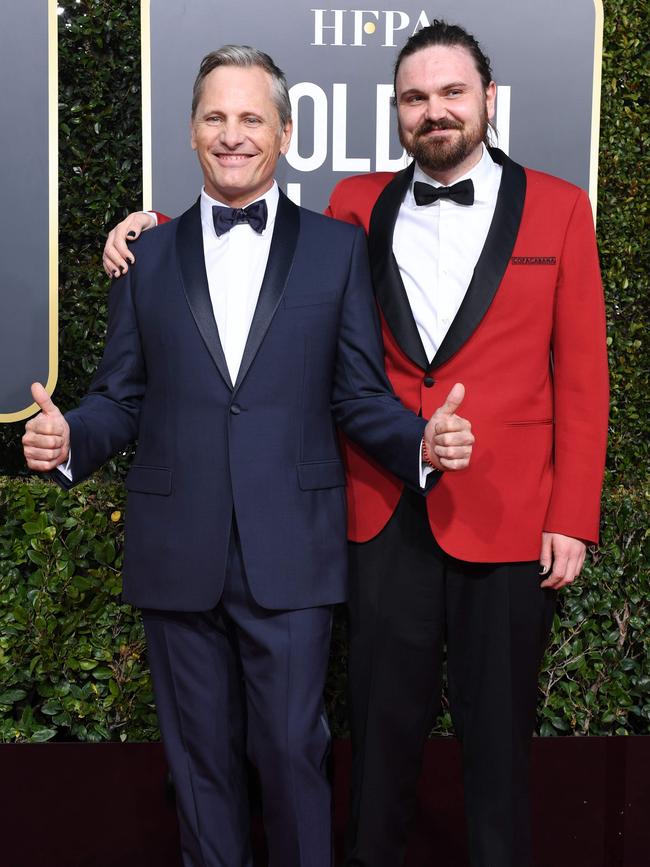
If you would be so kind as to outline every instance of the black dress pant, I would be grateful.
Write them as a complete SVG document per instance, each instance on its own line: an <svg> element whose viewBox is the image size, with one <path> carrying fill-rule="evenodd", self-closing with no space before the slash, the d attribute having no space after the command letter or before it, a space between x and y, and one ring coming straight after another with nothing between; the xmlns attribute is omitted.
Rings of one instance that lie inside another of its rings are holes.
<svg viewBox="0 0 650 867"><path fill-rule="evenodd" d="M353 754L351 813L345 867L399 867L403 864L409 827L415 810L417 784L424 745L440 707L444 650L446 644L449 701L455 729L461 744L471 867L528 867L531 863L529 803L529 747L535 723L538 672L554 614L555 592L540 588L539 563L472 564L449 557L435 542L427 519L425 498L406 490L385 530L368 543L350 544L350 602L349 695ZM431 864L443 867L432 852Z"/></svg>

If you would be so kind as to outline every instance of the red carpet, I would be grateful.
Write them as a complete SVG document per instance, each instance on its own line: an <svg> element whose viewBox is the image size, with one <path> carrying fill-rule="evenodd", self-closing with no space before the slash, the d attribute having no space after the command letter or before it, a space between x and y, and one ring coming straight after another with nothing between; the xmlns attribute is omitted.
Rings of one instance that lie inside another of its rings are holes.
<svg viewBox="0 0 650 867"><path fill-rule="evenodd" d="M160 745L142 744L51 744L37 745L0 745L0 861L1 867L180 867L175 813L165 787L166 767ZM535 740L533 758L534 782L533 802L537 867L646 867L650 861L650 738L564 738ZM437 739L429 742L420 792L420 806L406 867L467 867L458 750L453 739ZM337 845L341 846L346 813L349 772L349 744L337 741L334 751L334 822ZM260 816L254 816L257 867L265 864Z"/></svg>

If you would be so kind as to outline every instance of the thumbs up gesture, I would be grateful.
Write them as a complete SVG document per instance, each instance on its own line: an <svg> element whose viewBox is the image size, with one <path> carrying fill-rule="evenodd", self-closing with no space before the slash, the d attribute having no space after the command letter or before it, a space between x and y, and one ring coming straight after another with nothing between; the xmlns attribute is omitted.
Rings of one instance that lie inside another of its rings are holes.
<svg viewBox="0 0 650 867"><path fill-rule="evenodd" d="M22 439L24 453L28 467L33 470L43 472L51 470L68 460L70 445L70 432L68 424L59 410L52 401L44 387L39 383L34 383L31 387L32 396L42 412L27 422L25 432Z"/></svg>
<svg viewBox="0 0 650 867"><path fill-rule="evenodd" d="M449 471L464 469L469 465L474 440L470 422L455 414L465 397L465 387L460 383L456 383L450 391L443 405L434 412L425 429L423 455L426 462L436 469Z"/></svg>

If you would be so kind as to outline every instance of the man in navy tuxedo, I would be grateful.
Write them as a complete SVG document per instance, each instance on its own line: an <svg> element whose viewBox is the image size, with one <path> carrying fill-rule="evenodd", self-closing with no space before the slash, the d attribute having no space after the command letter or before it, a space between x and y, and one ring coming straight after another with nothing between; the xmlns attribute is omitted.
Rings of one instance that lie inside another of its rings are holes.
<svg viewBox="0 0 650 867"><path fill-rule="evenodd" d="M124 599L142 608L161 730L176 787L184 867L250 867L244 757L247 750L260 773L271 867L331 867L330 794L324 766L330 739L321 700L327 664L332 605L346 598L345 477L337 443L336 426L414 489L429 490L442 470L466 467L473 440L468 423L454 415L464 390L458 384L428 423L400 406L383 372L381 343L362 230L296 207L278 189L273 177L279 155L287 150L291 133L290 105L284 76L267 55L248 47L228 46L205 57L194 87L191 137L204 173L204 187L198 202L181 216L139 240L137 265L112 285L105 353L88 395L64 418L39 383L32 390L43 412L28 423L23 445L30 468L52 473L64 487L81 481L128 443L137 440L137 452L126 481L128 500L124 566Z"/></svg>

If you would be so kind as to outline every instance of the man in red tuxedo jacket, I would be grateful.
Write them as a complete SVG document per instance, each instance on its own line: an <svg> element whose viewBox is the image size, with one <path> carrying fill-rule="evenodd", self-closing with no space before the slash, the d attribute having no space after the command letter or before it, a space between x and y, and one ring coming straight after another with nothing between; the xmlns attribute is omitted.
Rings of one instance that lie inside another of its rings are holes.
<svg viewBox="0 0 650 867"><path fill-rule="evenodd" d="M354 759L348 867L394 867L402 864L424 742L439 708L443 644L446 640L450 708L462 749L471 867L528 867L531 863L528 792L528 751L534 726L538 669L552 621L555 591L576 578L584 562L586 542L597 542L607 428L608 386L603 295L590 205L586 193L564 181L517 165L500 151L483 146L497 94L488 60L473 37L460 28L437 21L408 40L396 61L395 88L401 142L416 161L397 175L375 174L346 179L334 189L327 213L366 228L376 295L382 318L386 370L403 403L426 417L451 384L460 379L467 387L466 410L477 439L470 469L442 479L427 499L418 504L403 485L350 442L346 446L351 573L350 696Z"/></svg>
<svg viewBox="0 0 650 867"><path fill-rule="evenodd" d="M345 444L351 572L349 676L353 764L353 787L346 867L397 867L403 863L424 744L439 708L445 644L450 707L462 750L471 867L529 867L532 860L529 815L529 746L534 727L538 670L551 625L556 591L579 576L588 542L597 542L607 425L608 391L603 298L590 204L585 192L561 180L517 165L498 150L484 147L497 93L488 59L466 30L437 21L410 38L396 62L395 89L401 141L415 161L403 172L370 174L341 181L332 194L328 214L364 227L368 235L376 295L382 321L386 369L394 389L406 406L428 418L456 380L467 385L465 408L477 434L472 463L467 471L445 475L426 499L416 497L353 443ZM108 242L104 261L108 271L125 264L124 235L140 225L131 216Z"/></svg>

